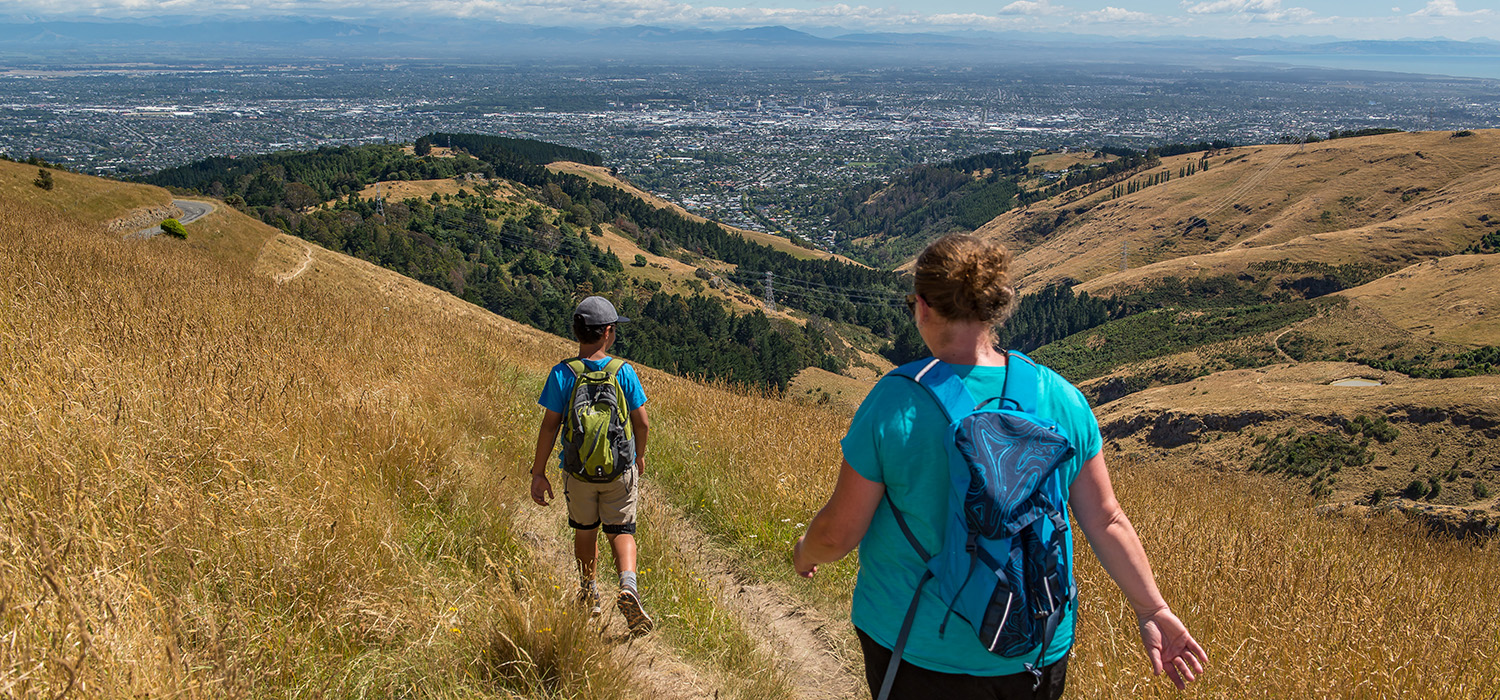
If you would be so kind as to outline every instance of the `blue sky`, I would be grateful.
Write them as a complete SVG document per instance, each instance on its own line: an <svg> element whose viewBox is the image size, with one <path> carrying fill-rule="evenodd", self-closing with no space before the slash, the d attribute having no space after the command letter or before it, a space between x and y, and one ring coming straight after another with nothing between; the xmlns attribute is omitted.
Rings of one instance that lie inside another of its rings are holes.
<svg viewBox="0 0 1500 700"><path fill-rule="evenodd" d="M842 27L854 30L895 31L950 31L966 29L1058 31L1140 37L1157 36L1246 37L1277 36L1317 36L1366 39L1425 38L1500 39L1500 0L1103 0L895 0L841 1L799 0L0 0L0 10L41 18L112 17L197 14L220 16L304 16L370 19L388 16L469 18L535 24L589 26L640 24L724 28L782 25L798 28Z"/></svg>

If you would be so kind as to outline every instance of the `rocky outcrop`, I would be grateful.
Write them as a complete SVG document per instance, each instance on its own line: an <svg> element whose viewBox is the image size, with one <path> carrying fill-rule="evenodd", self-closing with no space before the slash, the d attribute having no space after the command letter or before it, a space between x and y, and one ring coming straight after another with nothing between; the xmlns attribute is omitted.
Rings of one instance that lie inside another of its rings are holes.
<svg viewBox="0 0 1500 700"><path fill-rule="evenodd" d="M1147 443L1156 447L1172 448L1197 441L1204 431L1236 432L1246 427L1282 418L1286 416L1266 412L1249 411L1226 414L1211 413L1203 414L1182 413L1174 411L1164 411L1153 415L1144 413L1107 423L1101 427L1101 434L1108 439L1118 439L1144 431Z"/></svg>
<svg viewBox="0 0 1500 700"><path fill-rule="evenodd" d="M181 217L184 213L175 204L158 206L137 208L120 217L106 223L105 228L110 234L126 234L135 232L158 224L165 219Z"/></svg>
<svg viewBox="0 0 1500 700"><path fill-rule="evenodd" d="M1484 539L1500 534L1500 516L1479 509L1427 504L1403 499L1396 499L1378 506L1371 506L1348 503L1338 503L1319 506L1317 510L1320 514L1331 516L1368 517L1384 513L1399 512L1419 522L1433 533L1464 539L1473 538Z"/></svg>

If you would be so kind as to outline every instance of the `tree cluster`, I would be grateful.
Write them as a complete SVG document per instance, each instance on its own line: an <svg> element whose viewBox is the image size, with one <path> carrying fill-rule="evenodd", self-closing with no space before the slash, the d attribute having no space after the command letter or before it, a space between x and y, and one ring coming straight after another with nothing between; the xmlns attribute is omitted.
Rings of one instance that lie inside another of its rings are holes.
<svg viewBox="0 0 1500 700"><path fill-rule="evenodd" d="M618 353L641 363L686 374L784 389L793 375L807 366L842 367L823 334L812 326L771 320L760 312L737 317L718 300L665 294L657 283L628 277L621 259L592 241L610 223L651 253L707 256L735 264L742 275L774 274L820 292L796 299L798 308L833 320L860 323L890 338L905 315L889 304L873 304L839 291L889 289L893 296L900 285L894 274L826 260L802 260L745 239L711 223L697 222L648 204L616 188L601 186L576 176L549 172L541 163L563 154L598 163L598 155L554 145L479 135L432 134L424 144L451 146L454 158L408 155L397 146L372 146L203 161L148 177L153 183L228 193L225 200L289 233L401 273L510 318L565 337L571 334L571 313L577 300L592 293L610 297L633 321L617 347ZM426 179L477 174L510 179L521 186L536 203L520 213L492 198L486 181L457 193L382 204L356 194L373 181L405 178L401 173L415 173Z"/></svg>

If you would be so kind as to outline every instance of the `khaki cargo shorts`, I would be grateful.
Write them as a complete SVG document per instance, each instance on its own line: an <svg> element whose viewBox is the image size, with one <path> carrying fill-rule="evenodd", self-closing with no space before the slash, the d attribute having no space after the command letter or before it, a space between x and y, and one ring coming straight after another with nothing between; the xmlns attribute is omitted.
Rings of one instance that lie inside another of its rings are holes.
<svg viewBox="0 0 1500 700"><path fill-rule="evenodd" d="M570 527L580 530L590 530L601 526L605 534L634 534L636 529L636 511L638 496L638 473L633 465L613 481L606 483L592 483L577 478L569 474L564 477L564 492L567 505Z"/></svg>

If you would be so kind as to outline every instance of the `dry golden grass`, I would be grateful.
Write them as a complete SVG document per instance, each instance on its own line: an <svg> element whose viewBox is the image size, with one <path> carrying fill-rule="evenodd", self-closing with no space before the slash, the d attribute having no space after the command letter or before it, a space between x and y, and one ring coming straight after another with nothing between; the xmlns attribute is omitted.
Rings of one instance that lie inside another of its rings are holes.
<svg viewBox="0 0 1500 700"><path fill-rule="evenodd" d="M256 258L269 240L279 234L278 230L217 200L202 200L212 203L215 209L200 219L187 224L188 234L185 245L204 255L224 263L241 269Z"/></svg>
<svg viewBox="0 0 1500 700"><path fill-rule="evenodd" d="M1485 255L1458 255L1417 264L1365 285L1339 293L1374 312L1402 330L1426 336L1438 341L1471 346L1500 344L1500 318L1496 290L1500 290L1500 254Z"/></svg>
<svg viewBox="0 0 1500 700"><path fill-rule="evenodd" d="M1400 435L1389 442L1369 442L1370 461L1324 477L1331 501L1346 503L1365 500L1379 488L1393 501L1412 480L1445 479L1440 498L1405 502L1419 507L1448 506L1472 509L1475 516L1495 507L1500 490L1500 447L1493 438L1493 426L1500 425L1499 377L1485 376L1444 379L1414 379L1395 372L1377 371L1363 365L1335 362L1312 362L1212 374L1186 383L1147 390L1104 405L1097 411L1102 425L1117 425L1116 432L1141 434L1156 447L1188 443L1193 447L1175 452L1183 465L1245 470L1264 449L1253 442L1256 435L1268 437L1290 430L1295 434L1338 432L1341 424L1359 417L1385 416ZM1379 380L1382 386L1333 386L1330 382L1356 378ZM1152 437L1158 421L1179 426ZM1483 483L1490 496L1476 497L1474 483ZM1307 480L1298 480L1287 488L1309 489ZM1133 421L1141 421L1134 432L1123 429Z"/></svg>
<svg viewBox="0 0 1500 700"><path fill-rule="evenodd" d="M1030 160L1028 166L1033 172L1048 171L1062 171L1078 165L1086 165L1109 162L1117 160L1118 156L1108 155L1102 158L1094 158L1092 153L1083 151L1074 151L1066 153L1047 153L1040 155L1034 155Z"/></svg>
<svg viewBox="0 0 1500 700"><path fill-rule="evenodd" d="M122 242L43 210L21 206L0 211L0 478L0 691L14 696L85 695L531 697L673 696L637 682L615 640L568 605L554 550L563 521L536 535L515 478L530 460L542 372L572 347L370 265L284 238L271 239L258 257L212 255L175 241ZM1128 438L1112 448L1117 489L1145 542L1166 595L1214 656L1209 673L1190 694L1217 697L1490 697L1500 681L1496 547L1444 543L1397 519L1322 518L1280 482L1219 470L1238 443L1227 438L1163 451ZM784 673L764 640L732 607L739 592L716 584L687 542L707 536L748 579L786 587L830 621L838 660L858 664L847 617L855 558L824 568L812 583L794 579L787 549L832 487L849 412L721 386L706 386L644 368L654 430L641 542L643 590L668 644L721 682L731 698L794 697L802 680ZM1165 680L1141 681L1146 665L1122 601L1081 546L1078 570L1084 598L1070 688L1080 698L1172 695ZM1340 369L1313 367L1298 381L1257 381L1253 371L1220 396L1189 385L1142 393L1137 410L1220 411L1228 394L1292 414L1345 400L1351 390L1321 386ZM1434 383L1385 387L1431 408ZM267 231L249 228L220 234L237 250Z"/></svg>
<svg viewBox="0 0 1500 700"><path fill-rule="evenodd" d="M56 212L65 212L70 216L89 223L103 223L122 215L133 209L152 206L170 206L172 197L166 190L154 186L125 183L55 170L51 170L55 184L52 190L44 190L32 184L38 176L38 166L0 160L0 198L7 208L16 206L37 207Z"/></svg>
<svg viewBox="0 0 1500 700"><path fill-rule="evenodd" d="M503 180L468 182L461 183L453 178L444 178L433 180L402 180L386 181L378 183L379 193L387 202L398 202L410 198L428 199L432 194L445 195L457 195L461 188L473 194L477 184L488 184L496 189L492 197L505 201L520 201L523 197L512 183ZM367 185L357 195L364 199L374 199L377 193L377 184Z"/></svg>
<svg viewBox="0 0 1500 700"><path fill-rule="evenodd" d="M456 156L453 150L447 147L433 145L428 155L432 157L441 158L451 158ZM406 155L415 155L415 149L414 145L403 145L402 150Z"/></svg>
<svg viewBox="0 0 1500 700"><path fill-rule="evenodd" d="M1024 284L1032 288L1065 279L1087 282L1082 288L1096 292L1169 275L1183 277L1240 272L1253 262L1274 260L1408 264L1455 252L1482 236L1487 227L1477 217L1500 210L1500 170L1492 166L1500 149L1500 131L1481 131L1468 138L1453 139L1448 132L1411 133L1338 140L1315 144L1250 146L1216 152L1207 171L1176 178L1179 166L1198 161L1202 153L1168 157L1152 172L1171 171L1173 180L1109 201L1109 186L1089 196L1068 195L1004 214L980 229L981 235L994 235L1015 249ZM1073 218L1062 230L1036 242L1025 231L1039 217L1053 218L1066 209ZM1122 244L1129 252L1129 271L1120 272ZM1205 219L1209 227L1187 229L1196 216Z"/></svg>
<svg viewBox="0 0 1500 700"><path fill-rule="evenodd" d="M834 404L848 410L856 409L873 386L873 381L848 377L815 367L808 367L797 374L788 386L786 397L794 401L818 404Z"/></svg>
<svg viewBox="0 0 1500 700"><path fill-rule="evenodd" d="M1289 494L1280 484L1216 471L1161 465L1148 451L1115 456L1111 468L1118 494L1146 546L1164 596L1210 654L1208 673L1181 696L1164 679L1151 677L1134 628L1133 613L1090 553L1080 544L1077 559L1081 597L1077 644L1069 668L1068 688L1078 697L1119 698L1182 697L1263 698L1491 698L1500 679L1500 627L1493 612L1500 603L1500 559L1494 542L1481 546L1435 539L1400 515L1363 519L1318 517L1307 500Z"/></svg>
<svg viewBox="0 0 1500 700"><path fill-rule="evenodd" d="M8 207L3 212L0 420L0 584L0 695L26 697L72 693L91 696L392 695L434 697L519 694L531 697L613 697L630 690L622 663L575 608L565 605L508 524L520 490L506 479L524 459L538 373L534 350L482 325L457 326L440 310L391 298L383 309L361 293L318 284L281 285L172 241L124 242L40 208Z"/></svg>

